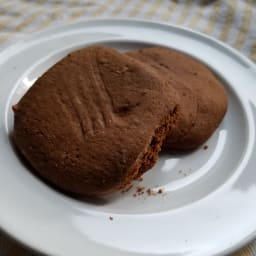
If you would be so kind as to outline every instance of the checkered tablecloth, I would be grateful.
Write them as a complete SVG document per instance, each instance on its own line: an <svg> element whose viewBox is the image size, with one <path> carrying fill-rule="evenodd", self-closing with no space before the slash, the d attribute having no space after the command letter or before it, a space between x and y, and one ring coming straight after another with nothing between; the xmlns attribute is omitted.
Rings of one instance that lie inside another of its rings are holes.
<svg viewBox="0 0 256 256"><path fill-rule="evenodd" d="M195 29L219 39L236 48L254 61L256 61L256 0L149 0L48 0L0 0L0 50L15 41L29 33L47 28L57 24L68 24L86 18L114 17L147 19L157 21L164 21L169 23L176 24ZM39 254L31 252L11 239L0 233L0 256L35 256ZM256 255L256 241L233 255L246 256Z"/></svg>

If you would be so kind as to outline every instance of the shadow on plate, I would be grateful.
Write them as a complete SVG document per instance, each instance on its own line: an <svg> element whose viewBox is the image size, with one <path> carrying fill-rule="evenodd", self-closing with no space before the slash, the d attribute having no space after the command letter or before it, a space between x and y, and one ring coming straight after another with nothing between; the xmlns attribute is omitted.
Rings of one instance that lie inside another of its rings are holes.
<svg viewBox="0 0 256 256"><path fill-rule="evenodd" d="M47 186L51 189L52 189L56 192L66 196L73 199L92 204L97 205L103 205L107 204L109 200L103 198L97 197L90 197L82 196L68 192L64 190L60 189L50 182L43 177L37 172L36 172L32 166L28 161L22 154L14 143L12 133L9 136L9 140L13 150L15 154L18 158L20 162L24 165L29 173L40 180L41 181Z"/></svg>

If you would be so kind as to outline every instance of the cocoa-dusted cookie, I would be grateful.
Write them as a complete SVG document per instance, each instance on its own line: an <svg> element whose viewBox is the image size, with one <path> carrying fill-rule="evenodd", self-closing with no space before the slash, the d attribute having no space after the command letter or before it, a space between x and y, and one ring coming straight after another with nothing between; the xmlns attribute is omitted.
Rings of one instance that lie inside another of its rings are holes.
<svg viewBox="0 0 256 256"><path fill-rule="evenodd" d="M178 115L175 123L172 127L171 134L168 138L168 144L173 145L177 144L179 147L179 142L187 135L195 124L196 119L197 115L197 98L193 91L187 84L177 80L173 78L168 69L164 67L153 59L151 56L147 56L147 50L144 55L145 49L137 51L129 52L126 54L144 63L148 66L147 68L152 70L156 72L159 77L164 77L169 80L169 86L177 91L180 96L177 108Z"/></svg>
<svg viewBox="0 0 256 256"><path fill-rule="evenodd" d="M124 187L140 176L155 163L163 140L177 117L177 104L179 100L175 90L166 82L140 62L114 50L101 47L90 47L72 53L56 64L40 77L13 109L15 114L13 139L18 148L38 173L60 189L82 195L101 195Z"/></svg>
<svg viewBox="0 0 256 256"><path fill-rule="evenodd" d="M227 96L224 87L212 72L203 64L191 57L178 51L160 47L152 47L128 53L128 55L145 63L152 69L156 70L161 75L171 80L171 84L180 94L182 100L179 105L180 109L180 115L177 120L175 128L171 130L164 143L165 148L178 149L192 149L198 147L208 139L219 125L225 115L227 108Z"/></svg>

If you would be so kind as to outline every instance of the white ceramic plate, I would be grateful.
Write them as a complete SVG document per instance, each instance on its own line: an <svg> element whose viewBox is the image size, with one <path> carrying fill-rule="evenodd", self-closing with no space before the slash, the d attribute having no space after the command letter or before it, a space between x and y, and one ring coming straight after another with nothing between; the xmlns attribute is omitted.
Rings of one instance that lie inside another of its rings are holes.
<svg viewBox="0 0 256 256"><path fill-rule="evenodd" d="M96 256L145 255L211 255L228 253L242 246L255 236L256 222L255 122L256 114L256 69L253 63L234 50L219 42L203 35L178 27L142 21L122 20L96 20L80 22L69 26L53 28L30 36L6 49L0 55L0 192L0 226L9 234L32 248L50 255L68 256L73 255L79 256L90 255ZM156 166L146 174L140 185L156 190L163 187L165 195L149 196L144 195L133 197L134 189L124 194L117 194L95 201L73 199L56 191L33 175L17 156L10 141L13 124L12 104L16 103L37 77L70 51L95 43L106 44L121 50L128 50L155 45L162 45L183 51L201 60L211 67L224 80L229 99L229 107L224 121L207 143L208 150L199 149L185 154L174 152L162 154Z"/></svg>

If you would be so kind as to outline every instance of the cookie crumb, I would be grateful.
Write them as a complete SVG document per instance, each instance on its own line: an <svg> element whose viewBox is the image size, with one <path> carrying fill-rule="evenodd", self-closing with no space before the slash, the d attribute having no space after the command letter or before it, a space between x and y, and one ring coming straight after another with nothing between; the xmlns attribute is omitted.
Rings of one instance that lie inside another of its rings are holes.
<svg viewBox="0 0 256 256"><path fill-rule="evenodd" d="M143 180L142 176L141 178L140 176L137 180L137 181L142 182Z"/></svg>
<svg viewBox="0 0 256 256"><path fill-rule="evenodd" d="M156 193L150 188L149 187L146 191L149 196L154 195L156 195Z"/></svg>
<svg viewBox="0 0 256 256"><path fill-rule="evenodd" d="M133 197L136 197L138 195L134 194L133 193Z"/></svg>
<svg viewBox="0 0 256 256"><path fill-rule="evenodd" d="M137 187L137 192L139 193L144 192L145 188L146 187L140 186Z"/></svg>
<svg viewBox="0 0 256 256"><path fill-rule="evenodd" d="M177 171L181 174L182 172L182 170Z"/></svg>
<svg viewBox="0 0 256 256"><path fill-rule="evenodd" d="M111 216L109 216L109 220L111 220L112 222L113 218L112 216Z"/></svg>
<svg viewBox="0 0 256 256"><path fill-rule="evenodd" d="M121 192L122 194L128 192L133 186L134 185L130 185L130 186Z"/></svg>
<svg viewBox="0 0 256 256"><path fill-rule="evenodd" d="M203 149L206 150L208 149L208 145L204 145Z"/></svg>
<svg viewBox="0 0 256 256"><path fill-rule="evenodd" d="M162 188L161 187L158 191L158 194L162 194L164 192Z"/></svg>

